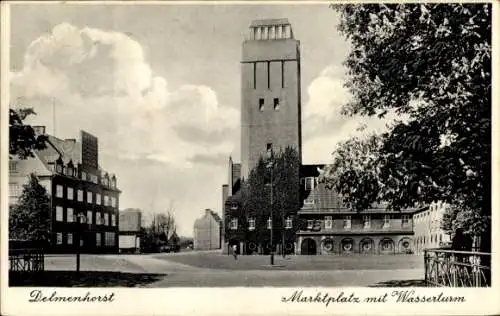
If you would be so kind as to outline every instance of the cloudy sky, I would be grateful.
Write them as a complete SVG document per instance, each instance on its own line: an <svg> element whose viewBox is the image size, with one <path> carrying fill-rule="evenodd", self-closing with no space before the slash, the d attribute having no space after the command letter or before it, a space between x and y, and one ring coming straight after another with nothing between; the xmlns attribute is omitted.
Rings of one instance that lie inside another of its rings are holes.
<svg viewBox="0 0 500 316"><path fill-rule="evenodd" d="M229 155L239 162L240 68L241 44L252 19L287 17L291 22L295 37L301 41L302 51L303 128L303 163L328 163L336 144L354 133L360 122L376 130L385 124L374 119L340 117L340 109L350 96L343 86L344 69L342 63L350 47L336 30L338 17L326 4L304 5L98 5L29 4L11 6L11 103L33 106L38 114L29 123L46 126L49 133L54 130L53 109L55 104L55 136L62 138L77 138L81 128L99 137L100 163L104 169L116 173L121 191L120 208L137 207L147 213L163 211L173 205L181 235L191 236L193 222L208 207L221 214L221 185L226 182L226 166Z"/></svg>

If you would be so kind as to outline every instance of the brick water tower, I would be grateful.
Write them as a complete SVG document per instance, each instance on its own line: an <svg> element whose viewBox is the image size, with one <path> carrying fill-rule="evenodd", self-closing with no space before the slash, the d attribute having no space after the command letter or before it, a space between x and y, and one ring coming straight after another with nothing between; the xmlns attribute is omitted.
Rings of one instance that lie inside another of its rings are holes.
<svg viewBox="0 0 500 316"><path fill-rule="evenodd" d="M250 25L248 38L244 41L242 49L241 80L242 97L241 112L241 177L247 179L250 171L257 163L260 157L265 156L267 151L271 149L276 153L288 146L295 148L301 158L301 93L300 70L300 42L294 39L293 32L288 19L269 19L267 20L254 20Z"/></svg>

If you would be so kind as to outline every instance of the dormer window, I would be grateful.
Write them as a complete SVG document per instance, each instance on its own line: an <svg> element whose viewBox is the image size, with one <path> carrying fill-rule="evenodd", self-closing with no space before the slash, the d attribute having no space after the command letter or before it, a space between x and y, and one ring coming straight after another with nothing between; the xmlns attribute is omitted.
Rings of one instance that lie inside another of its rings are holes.
<svg viewBox="0 0 500 316"><path fill-rule="evenodd" d="M56 172L58 173L62 173L63 171L63 166L61 164L57 163L56 164Z"/></svg>

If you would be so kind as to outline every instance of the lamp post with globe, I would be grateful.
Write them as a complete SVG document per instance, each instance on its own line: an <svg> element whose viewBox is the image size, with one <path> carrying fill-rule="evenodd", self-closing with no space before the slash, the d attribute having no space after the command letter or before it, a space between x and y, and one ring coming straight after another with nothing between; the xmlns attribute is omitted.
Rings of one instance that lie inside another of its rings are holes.
<svg viewBox="0 0 500 316"><path fill-rule="evenodd" d="M80 269L80 258L82 235L82 224L86 222L86 217L83 213L79 213L79 214L75 216L77 227L77 238L76 259L76 270L79 275Z"/></svg>

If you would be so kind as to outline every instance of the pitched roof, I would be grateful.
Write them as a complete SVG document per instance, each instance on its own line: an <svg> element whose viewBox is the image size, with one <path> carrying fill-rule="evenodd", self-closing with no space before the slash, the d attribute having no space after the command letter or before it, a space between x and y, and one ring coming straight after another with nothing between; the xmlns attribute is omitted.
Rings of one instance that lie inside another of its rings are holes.
<svg viewBox="0 0 500 316"><path fill-rule="evenodd" d="M300 177L318 177L319 175L319 170L317 169L321 169L326 165L322 164L312 164L310 165L301 165L300 170Z"/></svg>

